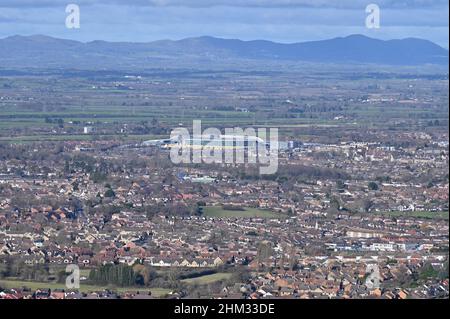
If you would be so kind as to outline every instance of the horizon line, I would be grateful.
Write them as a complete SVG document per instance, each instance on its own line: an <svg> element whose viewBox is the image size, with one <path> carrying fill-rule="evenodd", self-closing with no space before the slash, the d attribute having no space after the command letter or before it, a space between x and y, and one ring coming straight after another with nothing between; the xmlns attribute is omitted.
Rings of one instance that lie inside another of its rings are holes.
<svg viewBox="0 0 450 319"><path fill-rule="evenodd" d="M220 37L208 35L204 35L188 37L184 37L179 39L174 39L164 38L156 40L148 41L111 41L99 39L88 41L75 40L73 39L59 37L43 34L38 34L26 35L16 34L0 38L0 41L5 40L16 37L28 38L39 37L44 37L59 40L71 41L86 44L97 42L116 43L146 44L165 41L177 42L185 40L205 38L234 41L249 42L266 42L285 45L289 45L307 43L326 41L338 39L343 39L357 36L368 39L386 42L393 41L416 40L427 41L448 51L449 49L433 41L427 39L416 37L394 38L388 40L372 37L359 33L349 34L350 35L328 38L324 39L314 40L295 42L280 42L272 40L262 39L243 40L238 38L232 38Z"/></svg>

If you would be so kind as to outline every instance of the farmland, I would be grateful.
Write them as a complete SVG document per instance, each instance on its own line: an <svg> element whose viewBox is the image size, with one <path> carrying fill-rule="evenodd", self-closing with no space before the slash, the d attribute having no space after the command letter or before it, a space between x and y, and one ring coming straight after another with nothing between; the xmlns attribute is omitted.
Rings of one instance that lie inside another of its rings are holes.
<svg viewBox="0 0 450 319"><path fill-rule="evenodd" d="M384 81L385 88L378 87L380 80L363 73L356 78L352 75L335 71L329 74L328 80L338 85L323 85L321 71L313 67L283 73L261 72L253 75L240 71L207 73L185 72L176 74L147 71L139 77L130 77L125 74L112 73L99 76L95 71L82 75L50 73L37 79L32 73L0 78L0 142L29 143L43 141L63 141L110 140L114 138L127 141L139 141L151 136L168 136L173 128L179 126L190 127L193 120L202 120L203 125L221 128L239 126L278 127L283 139L300 136L304 141L319 140L330 141L354 135L369 128L385 128L392 131L426 129L432 124L434 130L444 130L448 124L448 97L428 97L421 101L406 97L413 89L416 94L426 94L431 90L442 90L448 87L443 74L432 80L425 75L410 80L400 68L399 73ZM82 130L86 126L94 127L93 132L85 135Z"/></svg>

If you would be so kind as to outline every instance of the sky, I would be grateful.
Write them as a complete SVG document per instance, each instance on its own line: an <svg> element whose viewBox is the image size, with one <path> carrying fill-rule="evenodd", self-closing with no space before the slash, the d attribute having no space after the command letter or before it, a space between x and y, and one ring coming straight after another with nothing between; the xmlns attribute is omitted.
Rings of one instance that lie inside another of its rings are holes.
<svg viewBox="0 0 450 319"><path fill-rule="evenodd" d="M0 38L16 35L42 34L62 38L84 41L102 40L111 41L146 42L163 39L179 39L206 35L210 36L248 40L262 39L285 43L301 42L326 39L353 34L361 34L382 39L393 39L413 37L430 40L448 49L449 45L449 0L246 0L63 0L0 0ZM67 15L65 9L68 4L77 4L80 9L80 29L68 29L65 23ZM373 3L380 7L380 29L366 28L366 6Z"/></svg>

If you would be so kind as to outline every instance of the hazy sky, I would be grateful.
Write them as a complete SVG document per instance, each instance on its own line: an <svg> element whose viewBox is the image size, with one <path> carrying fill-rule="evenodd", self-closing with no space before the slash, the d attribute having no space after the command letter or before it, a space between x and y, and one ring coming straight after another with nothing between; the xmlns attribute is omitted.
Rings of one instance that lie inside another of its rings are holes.
<svg viewBox="0 0 450 319"><path fill-rule="evenodd" d="M254 39L264 39L282 42L297 42L330 38L357 33L383 39L416 37L428 39L448 48L449 26L449 0L270 0L122 0L0 0L0 36L42 34L85 41L100 39L112 41L150 41L160 39L177 39L195 36L208 35L227 38ZM381 29L366 29L365 24L366 15L365 8L370 3L378 4L381 9ZM65 24L66 16L65 7L72 3L79 5L81 12L81 29L66 29Z"/></svg>

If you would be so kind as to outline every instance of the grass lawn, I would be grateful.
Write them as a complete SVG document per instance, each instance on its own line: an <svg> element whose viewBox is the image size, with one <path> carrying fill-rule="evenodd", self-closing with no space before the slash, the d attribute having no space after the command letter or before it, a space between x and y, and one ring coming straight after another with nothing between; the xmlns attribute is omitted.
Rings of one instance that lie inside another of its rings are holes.
<svg viewBox="0 0 450 319"><path fill-rule="evenodd" d="M217 273L215 274L207 275L199 277L186 279L182 280L182 282L188 284L192 284L203 285L213 283L218 281L227 280L231 278L232 274L228 273Z"/></svg>
<svg viewBox="0 0 450 319"><path fill-rule="evenodd" d="M266 210L259 209L253 208L245 208L245 211L240 211L228 210L224 209L220 206L210 206L208 207L204 207L204 216L209 217L233 218L237 217L238 218L282 218L286 216Z"/></svg>
<svg viewBox="0 0 450 319"><path fill-rule="evenodd" d="M124 287L115 287L86 285L81 283L79 291L85 293L96 291L101 291L107 289L114 291L121 292L134 292L147 293L151 291L153 296L160 297L170 293L171 290L167 289L160 288L156 288ZM50 282L35 282L15 280L0 280L0 287L8 289L26 287L33 291L39 289L63 289L67 290L65 284Z"/></svg>
<svg viewBox="0 0 450 319"><path fill-rule="evenodd" d="M411 217L415 218L434 219L440 219L449 220L449 212L432 212L422 211L408 212L392 211L394 212L389 212L379 213L380 215L392 217Z"/></svg>

